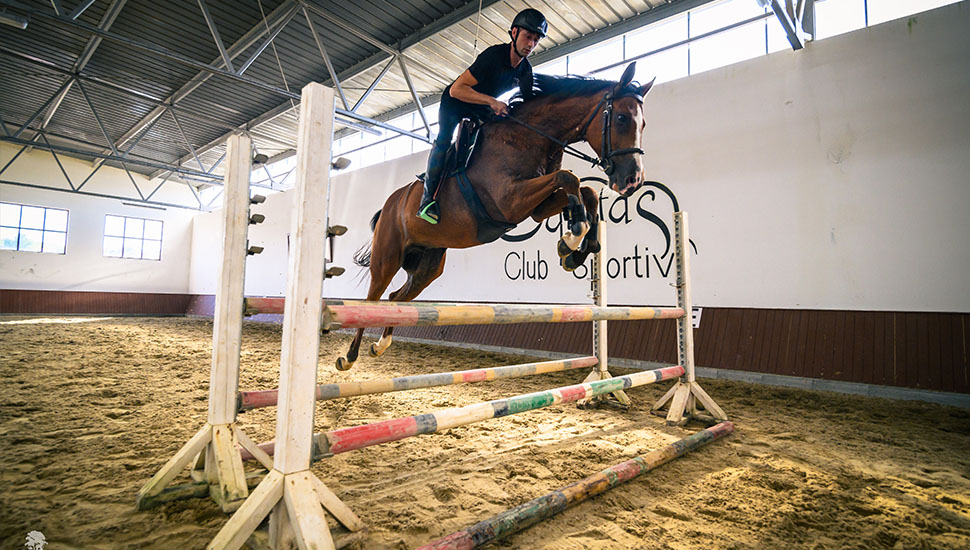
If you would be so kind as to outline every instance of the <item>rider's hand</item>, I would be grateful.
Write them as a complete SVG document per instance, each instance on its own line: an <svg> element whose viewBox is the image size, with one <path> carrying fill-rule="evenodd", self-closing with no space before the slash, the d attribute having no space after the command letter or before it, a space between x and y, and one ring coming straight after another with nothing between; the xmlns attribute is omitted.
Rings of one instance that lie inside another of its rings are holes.
<svg viewBox="0 0 970 550"><path fill-rule="evenodd" d="M508 115L508 105L500 100L493 99L489 106L494 114L499 117L503 117Z"/></svg>

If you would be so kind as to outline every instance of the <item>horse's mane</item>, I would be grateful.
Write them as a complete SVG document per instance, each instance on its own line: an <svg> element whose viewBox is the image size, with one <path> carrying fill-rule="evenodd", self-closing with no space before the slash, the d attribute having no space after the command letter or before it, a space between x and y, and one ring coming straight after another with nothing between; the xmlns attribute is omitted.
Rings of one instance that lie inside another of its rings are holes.
<svg viewBox="0 0 970 550"><path fill-rule="evenodd" d="M559 99L569 97L590 95L616 85L617 81L612 81L579 76L559 76L536 73L533 77L533 89L531 94L524 93L520 90L513 95L509 102L511 109L511 114L515 115L519 108L541 99ZM640 88L638 84L631 82L621 92L635 93Z"/></svg>

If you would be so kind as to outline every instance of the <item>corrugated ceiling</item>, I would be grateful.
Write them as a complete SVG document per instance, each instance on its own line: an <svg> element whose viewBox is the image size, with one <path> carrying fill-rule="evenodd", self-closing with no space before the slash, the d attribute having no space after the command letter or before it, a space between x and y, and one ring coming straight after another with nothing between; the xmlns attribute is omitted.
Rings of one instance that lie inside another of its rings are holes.
<svg viewBox="0 0 970 550"><path fill-rule="evenodd" d="M312 80L334 85L307 18L328 55L351 109L398 52L402 52L409 76L423 103L436 101L442 89L469 65L477 50L507 40L506 30L514 14L527 7L539 8L550 20L550 33L533 55L534 63L543 62L647 23L705 3L711 0L545 0L529 4L516 0L483 0L479 18L479 3L460 0L358 0L353 3L321 0L204 1L235 71L256 56L239 79L200 70L200 63L225 71L223 60L198 1L97 0L72 21L69 15L86 1L61 0L64 14L57 16L49 0L0 0L7 13L30 18L26 30L0 24L0 113L10 134L38 113L19 139L31 140L42 126L51 144L105 154L111 153L104 132L122 153L138 140L128 155L132 160L199 170L189 143L208 170L224 155L224 139L235 127L250 130L259 151L271 156L295 148L296 119L291 96ZM388 120L415 107L399 63L393 61L381 82L355 112L376 120ZM43 123L56 103L53 99L73 74L77 76L45 127ZM129 169L158 176L166 172L157 166L129 164ZM93 117L85 93L98 114L101 124Z"/></svg>

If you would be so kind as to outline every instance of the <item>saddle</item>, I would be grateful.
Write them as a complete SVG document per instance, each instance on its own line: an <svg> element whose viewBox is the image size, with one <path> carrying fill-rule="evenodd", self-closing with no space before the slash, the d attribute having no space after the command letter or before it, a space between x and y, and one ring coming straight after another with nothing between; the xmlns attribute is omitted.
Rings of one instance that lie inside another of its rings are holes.
<svg viewBox="0 0 970 550"><path fill-rule="evenodd" d="M466 118L461 121L459 127L457 140L450 146L446 156L444 174L448 177L454 175L459 171L463 171L467 169L470 158L478 138L483 122Z"/></svg>
<svg viewBox="0 0 970 550"><path fill-rule="evenodd" d="M442 178L446 180L454 175L458 183L458 187L476 221L477 231L477 239L482 243L490 243L517 226L506 222L494 220L487 212L480 198L468 179L466 173L470 159L477 141L483 122L469 119L463 119L459 127L458 138L449 148L446 155ZM423 181L423 173L420 177Z"/></svg>

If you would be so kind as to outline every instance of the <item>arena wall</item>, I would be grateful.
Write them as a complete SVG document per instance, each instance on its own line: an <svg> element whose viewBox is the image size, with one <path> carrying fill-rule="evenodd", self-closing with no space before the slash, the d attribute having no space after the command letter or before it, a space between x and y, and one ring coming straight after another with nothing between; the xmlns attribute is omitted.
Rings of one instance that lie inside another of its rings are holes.
<svg viewBox="0 0 970 550"><path fill-rule="evenodd" d="M198 212L173 208L149 208L127 205L120 200L0 183L0 201L64 209L69 212L66 254L0 251L0 313L86 313L175 314L183 312L188 297L189 261L192 244L192 219ZM163 221L163 246L160 261L111 258L101 255L105 218L109 214ZM18 157L3 174L3 181L47 185L70 190L56 160L48 152L35 149ZM127 196L137 196L125 170L104 166L83 186L86 192ZM58 159L77 187L93 170L90 162L58 154ZM169 188L163 187L154 198L160 201L181 202L189 192L170 183ZM4 166L16 155L20 148L0 143L0 166ZM154 188L144 176L132 172L132 176L146 195Z"/></svg>

